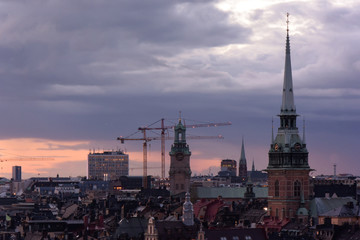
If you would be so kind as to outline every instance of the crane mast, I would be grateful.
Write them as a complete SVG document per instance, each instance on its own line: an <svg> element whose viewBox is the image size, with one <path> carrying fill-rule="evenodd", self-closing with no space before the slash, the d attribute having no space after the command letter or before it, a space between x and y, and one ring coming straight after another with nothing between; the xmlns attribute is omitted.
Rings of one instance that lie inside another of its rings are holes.
<svg viewBox="0 0 360 240"><path fill-rule="evenodd" d="M162 118L161 121L161 178L164 179L165 177L165 131L164 122L164 118Z"/></svg>

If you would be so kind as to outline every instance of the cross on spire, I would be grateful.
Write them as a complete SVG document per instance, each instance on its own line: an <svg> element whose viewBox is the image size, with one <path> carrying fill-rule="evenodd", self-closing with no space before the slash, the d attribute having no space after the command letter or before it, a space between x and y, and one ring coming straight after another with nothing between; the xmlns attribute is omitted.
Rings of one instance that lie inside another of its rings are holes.
<svg viewBox="0 0 360 240"><path fill-rule="evenodd" d="M287 22L286 20L287 26L287 34L289 31L289 13L287 13Z"/></svg>

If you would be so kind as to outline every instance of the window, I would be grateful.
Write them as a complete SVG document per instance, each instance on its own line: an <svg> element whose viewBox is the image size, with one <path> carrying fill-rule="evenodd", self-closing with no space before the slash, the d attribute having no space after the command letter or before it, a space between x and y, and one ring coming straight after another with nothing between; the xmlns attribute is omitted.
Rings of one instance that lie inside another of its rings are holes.
<svg viewBox="0 0 360 240"><path fill-rule="evenodd" d="M245 236L245 240L252 240L251 236L247 235Z"/></svg>
<svg viewBox="0 0 360 240"><path fill-rule="evenodd" d="M301 183L297 180L294 182L294 196L300 196Z"/></svg>
<svg viewBox="0 0 360 240"><path fill-rule="evenodd" d="M184 190L184 184L181 184L181 190Z"/></svg>
<svg viewBox="0 0 360 240"><path fill-rule="evenodd" d="M279 182L277 179L275 182L275 197L279 197Z"/></svg>
<svg viewBox="0 0 360 240"><path fill-rule="evenodd" d="M233 236L233 240L239 240L239 237L237 236Z"/></svg>
<svg viewBox="0 0 360 240"><path fill-rule="evenodd" d="M227 240L227 238L225 237L221 237L220 240Z"/></svg>
<svg viewBox="0 0 360 240"><path fill-rule="evenodd" d="M179 186L180 185L176 184L176 190L179 190Z"/></svg>

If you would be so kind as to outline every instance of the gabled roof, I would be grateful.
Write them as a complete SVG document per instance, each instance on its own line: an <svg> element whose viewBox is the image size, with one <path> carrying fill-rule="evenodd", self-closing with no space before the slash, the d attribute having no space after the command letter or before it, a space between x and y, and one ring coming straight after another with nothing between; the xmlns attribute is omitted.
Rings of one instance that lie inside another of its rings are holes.
<svg viewBox="0 0 360 240"><path fill-rule="evenodd" d="M193 205L194 209L194 214L198 219L200 212L200 210L205 207L204 221L213 222L215 219L217 214L222 207L226 206L226 204L221 200L216 199L214 200L209 200L211 201L203 200L198 202Z"/></svg>
<svg viewBox="0 0 360 240"><path fill-rule="evenodd" d="M264 230L265 229L257 228L242 228L244 229L237 228L231 229L225 228L227 229L206 229L205 232L205 239L210 240L228 239L229 240L237 239L240 240L246 239L259 240L266 240L266 234ZM251 238L246 238L247 236Z"/></svg>
<svg viewBox="0 0 360 240"><path fill-rule="evenodd" d="M317 217L322 215L333 210L343 206L349 202L353 202L353 205L356 205L356 200L350 197L339 197L337 198L314 198L310 203L310 209L311 217Z"/></svg>

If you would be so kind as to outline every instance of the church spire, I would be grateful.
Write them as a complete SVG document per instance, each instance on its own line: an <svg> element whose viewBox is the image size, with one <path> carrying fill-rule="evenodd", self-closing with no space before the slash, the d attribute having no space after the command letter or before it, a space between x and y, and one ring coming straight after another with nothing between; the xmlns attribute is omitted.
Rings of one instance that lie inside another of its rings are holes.
<svg viewBox="0 0 360 240"><path fill-rule="evenodd" d="M247 163L245 155L244 140L244 138L242 138L241 156L240 158L239 165L239 176L242 182L246 182L247 180Z"/></svg>
<svg viewBox="0 0 360 240"><path fill-rule="evenodd" d="M245 163L246 165L246 160L244 146L244 140L242 137L242 143L241 152L240 163Z"/></svg>
<svg viewBox="0 0 360 240"><path fill-rule="evenodd" d="M282 99L281 114L279 115L296 115L296 110L294 102L293 86L292 75L291 63L290 50L289 29L289 14L287 13L287 28L286 47L285 68L284 75L283 92Z"/></svg>

